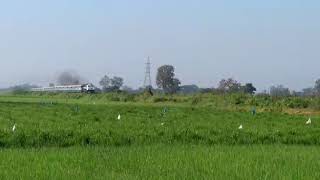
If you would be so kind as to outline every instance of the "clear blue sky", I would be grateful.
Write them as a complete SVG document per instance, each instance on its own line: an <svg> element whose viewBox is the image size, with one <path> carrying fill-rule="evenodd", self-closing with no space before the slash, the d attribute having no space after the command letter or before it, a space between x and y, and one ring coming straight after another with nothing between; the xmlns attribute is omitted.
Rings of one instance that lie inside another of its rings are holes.
<svg viewBox="0 0 320 180"><path fill-rule="evenodd" d="M25 82L40 84L46 84L52 81L58 73L66 69L72 69L78 72L87 79L95 83L105 74L123 76L127 85L137 87L143 85L144 75L144 61L147 56L152 56L153 78L157 67L163 64L171 64L175 66L177 75L184 84L198 84L203 87L212 87L217 85L218 81L222 78L232 77L242 82L253 82L260 90L267 89L270 85L283 84L293 89L299 89L313 85L315 79L320 78L320 1L312 0L270 0L266 1L252 0L217 1L211 0L56 0L50 1L38 0L12 0L0 2L0 88Z"/></svg>

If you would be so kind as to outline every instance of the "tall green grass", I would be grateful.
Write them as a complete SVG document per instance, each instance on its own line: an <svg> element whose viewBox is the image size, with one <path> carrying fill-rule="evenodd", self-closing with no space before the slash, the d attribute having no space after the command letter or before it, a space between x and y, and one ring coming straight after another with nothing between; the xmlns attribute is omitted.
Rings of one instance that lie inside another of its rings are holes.
<svg viewBox="0 0 320 180"><path fill-rule="evenodd" d="M152 106L141 104L110 104L106 105L100 104L68 104L52 102L0 102L0 147L48 147L89 146L123 146L161 144L201 144L205 145L224 144L293 144L316 145L320 144L320 130L319 117L313 117L313 124L307 126L305 123L308 118L307 116L299 116L280 113L267 113L263 112L253 116L250 111L233 111L219 110L213 107L181 106ZM13 124L17 124L17 128L15 132L11 131ZM117 120L118 113L122 116L121 121ZM241 130L237 128L242 124L245 128Z"/></svg>
<svg viewBox="0 0 320 180"><path fill-rule="evenodd" d="M271 99L269 104L267 99L256 104L255 97L237 95L223 96L205 95L168 97L164 96L147 97L133 96L134 100L124 100L127 95L115 94L84 95L80 94L31 94L26 95L0 96L0 179L154 179L296 179L320 179L320 174L318 170L320 166L319 160L320 129L319 116L312 116L312 125L306 125L309 116L299 115L291 115L278 110L287 107L285 99ZM250 109L254 106L259 107L257 115L253 115ZM270 111L262 111L261 108L268 108ZM16 123L16 131L11 130ZM243 129L238 129L239 125L243 125ZM121 120L116 119L121 114ZM261 102L267 102L263 106Z"/></svg>
<svg viewBox="0 0 320 180"><path fill-rule="evenodd" d="M85 148L81 147L63 148L25 149L4 149L0 150L0 179L112 179L201 179L241 179L245 180L268 179L286 179L290 180L299 179L320 179L319 147L310 146L306 147L300 146L283 146L279 145L265 146L256 145L252 146L196 146L176 145L172 146L164 145L156 145L154 146L109 147L103 148L99 147Z"/></svg>
<svg viewBox="0 0 320 180"><path fill-rule="evenodd" d="M0 100L8 100L21 99L33 101L37 99L49 99L64 102L90 103L94 102L104 104L109 102L136 103L159 104L180 104L198 106L211 106L222 109L231 109L247 107L255 107L267 111L277 111L279 112L286 108L303 109L307 108L316 110L320 110L320 97L273 97L266 95L258 95L254 96L246 94L236 93L238 94L209 94L211 93L204 94L184 95L180 94L174 95L170 95L157 94L153 96L142 94L114 93L91 94L77 93L59 93L37 92L23 92L25 93L12 94L8 94L0 96Z"/></svg>

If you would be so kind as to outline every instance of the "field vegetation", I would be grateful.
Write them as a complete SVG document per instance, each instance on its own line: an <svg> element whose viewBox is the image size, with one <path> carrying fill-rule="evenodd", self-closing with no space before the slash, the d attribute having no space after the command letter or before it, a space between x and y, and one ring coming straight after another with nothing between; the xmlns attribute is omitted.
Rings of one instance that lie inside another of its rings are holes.
<svg viewBox="0 0 320 180"><path fill-rule="evenodd" d="M132 94L123 92L121 93L107 93L95 94L69 93L58 93L36 92L21 92L17 93L8 93L4 96L0 96L5 102L6 99L11 100L18 99L23 101L28 100L36 100L36 102L42 99L62 102L85 103L95 103L106 104L112 102L132 103L155 104L159 104L163 103L165 104L182 105L213 106L216 108L229 108L254 107L260 110L275 111L281 112L281 111L289 109L320 110L320 97L316 96L308 96L304 97L294 96L283 96L279 97L275 96L271 96L267 94L253 95L242 93L221 94L219 93L198 93L189 95L179 94L166 95L164 94L155 94L153 97L146 93Z"/></svg>
<svg viewBox="0 0 320 180"><path fill-rule="evenodd" d="M213 146L191 145L154 145L150 146L92 147L46 148L34 148L24 149L20 148L10 149L2 149L0 152L0 179L75 179L113 179L191 179L241 179L246 180L250 179L254 180L259 179L320 179L319 147L315 146L293 146L271 145L235 146L217 145Z"/></svg>
<svg viewBox="0 0 320 180"><path fill-rule="evenodd" d="M76 94L20 93L0 95L0 142L2 163L0 177L4 179L10 179L10 175L16 179L31 179L35 177L39 179L65 179L77 176L81 179L316 179L320 177L316 169L320 168L318 148L320 141L320 126L317 106L319 99L294 97L273 98L269 96L256 96L240 94L218 95L213 94L177 95L168 96L160 95L151 96L120 93L96 94ZM312 118L312 124L306 125L308 118ZM238 129L241 124L244 129ZM16 130L12 129L15 124Z"/></svg>

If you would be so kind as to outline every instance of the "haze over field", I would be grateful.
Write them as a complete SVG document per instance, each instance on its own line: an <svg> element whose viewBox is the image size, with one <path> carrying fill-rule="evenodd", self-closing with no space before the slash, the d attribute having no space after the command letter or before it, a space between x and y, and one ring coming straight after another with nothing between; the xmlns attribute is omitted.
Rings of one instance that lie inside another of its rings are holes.
<svg viewBox="0 0 320 180"><path fill-rule="evenodd" d="M194 1L178 0L174 1L166 0L159 1L155 0L113 0L105 1L93 0L89 1L83 0L62 0L48 1L34 0L24 1L13 0L0 2L0 87L5 87L26 82L45 85L54 80L59 72L69 69L76 71L86 79L96 84L104 74L122 76L126 85L136 87L143 86L145 57L152 56L153 81L155 78L156 68L164 64L171 64L175 66L177 75L183 84L197 84L203 87L210 87L217 86L218 81L223 78L232 77L242 82L251 82L260 90L266 89L275 84L282 84L297 90L314 85L314 81L320 77L320 54L319 50L320 34L320 26L318 22L320 17L320 2L315 0L306 1L292 0L282 0L256 1L252 0L234 1L218 1L208 0Z"/></svg>

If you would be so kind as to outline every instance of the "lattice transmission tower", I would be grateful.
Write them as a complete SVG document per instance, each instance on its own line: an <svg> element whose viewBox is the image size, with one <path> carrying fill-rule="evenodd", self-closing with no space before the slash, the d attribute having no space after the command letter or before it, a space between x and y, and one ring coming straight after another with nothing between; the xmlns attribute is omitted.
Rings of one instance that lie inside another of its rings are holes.
<svg viewBox="0 0 320 180"><path fill-rule="evenodd" d="M152 88L151 72L151 66L150 57L148 56L146 65L145 76L144 84L144 88Z"/></svg>

